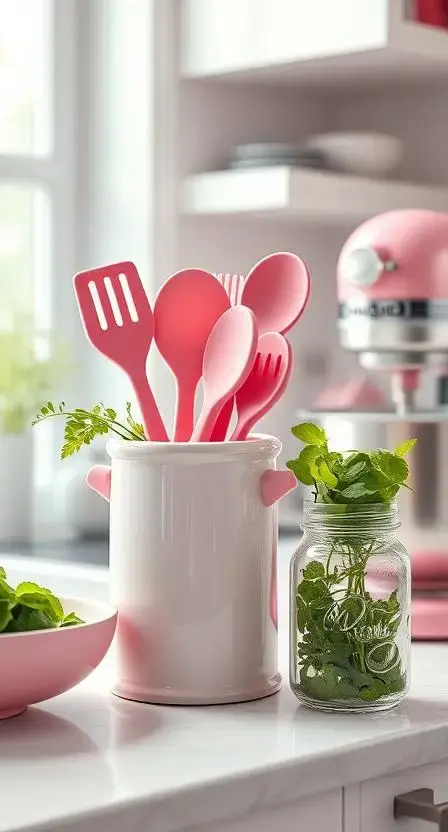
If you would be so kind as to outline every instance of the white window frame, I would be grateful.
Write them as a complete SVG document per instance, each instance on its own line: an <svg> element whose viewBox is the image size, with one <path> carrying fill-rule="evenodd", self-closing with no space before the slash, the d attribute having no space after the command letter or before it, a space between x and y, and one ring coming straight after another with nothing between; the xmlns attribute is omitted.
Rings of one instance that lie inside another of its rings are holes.
<svg viewBox="0 0 448 832"><path fill-rule="evenodd" d="M76 315L71 288L71 278L74 272L76 251L76 198L75 165L77 114L77 77L78 47L77 0L51 0L48 17L42 24L47 28L50 48L45 56L44 84L42 105L50 122L43 127L49 136L49 149L47 155L0 153L0 184L36 186L36 202L33 219L34 226L33 245L34 308L37 326L48 328L55 342L62 337L66 343L74 342L76 335ZM58 460L57 445L60 433L53 424L39 427L39 452L35 460L34 481L42 487L53 482ZM52 507L41 502L39 489L35 509L35 536L48 536ZM49 216L44 212L48 206Z"/></svg>
<svg viewBox="0 0 448 832"><path fill-rule="evenodd" d="M53 0L51 18L49 22L51 27L52 59L49 63L50 81L48 93L51 97L51 104L49 108L50 127L52 138L50 155L44 156L0 154L0 183L31 185L39 187L48 195L51 207L51 240L49 250L50 257L49 268L51 275L51 325L56 328L61 327L66 333L72 329L73 315L66 291L68 276L72 274L75 260L75 203L74 158L76 139L75 133L76 119L76 0ZM55 308L60 319L56 321L54 315Z"/></svg>

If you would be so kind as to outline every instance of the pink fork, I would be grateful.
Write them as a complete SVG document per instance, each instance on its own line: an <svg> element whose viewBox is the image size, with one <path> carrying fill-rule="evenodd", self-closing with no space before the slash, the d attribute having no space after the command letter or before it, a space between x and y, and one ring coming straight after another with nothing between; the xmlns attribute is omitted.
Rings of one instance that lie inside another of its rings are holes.
<svg viewBox="0 0 448 832"><path fill-rule="evenodd" d="M216 273L214 275L221 284L225 290L229 299L231 306L235 306L240 304L244 283L244 276L235 274L225 273Z"/></svg>
<svg viewBox="0 0 448 832"><path fill-rule="evenodd" d="M238 418L237 424L230 441L245 440L253 427L274 405L281 397L290 380L293 367L293 355L292 348L283 335L276 333L265 333L258 338L257 352L253 366L245 382L236 392L235 399Z"/></svg>
<svg viewBox="0 0 448 832"><path fill-rule="evenodd" d="M88 339L94 347L126 372L133 386L140 408L147 438L158 441L169 441L167 433L148 381L146 371L146 363L154 332L153 313L136 267L132 262L121 262L78 273L74 278L74 288L82 322Z"/></svg>
<svg viewBox="0 0 448 832"><path fill-rule="evenodd" d="M225 290L232 307L240 304L243 290L245 277L241 275L226 273L215 273L215 276ZM212 433L210 441L221 441L225 440L229 424L231 420L235 402L235 398L233 396L224 406L219 415Z"/></svg>

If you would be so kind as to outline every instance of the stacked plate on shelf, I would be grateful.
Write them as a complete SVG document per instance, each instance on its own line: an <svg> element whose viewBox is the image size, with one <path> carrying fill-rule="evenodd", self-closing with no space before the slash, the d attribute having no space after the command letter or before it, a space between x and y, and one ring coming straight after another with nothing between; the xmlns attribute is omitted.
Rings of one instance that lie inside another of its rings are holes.
<svg viewBox="0 0 448 832"><path fill-rule="evenodd" d="M244 169L256 167L270 167L277 166L302 167L322 169L328 167L325 160L325 155L319 149L308 148L303 145L283 143L252 143L235 146L229 161L229 168L234 169Z"/></svg>

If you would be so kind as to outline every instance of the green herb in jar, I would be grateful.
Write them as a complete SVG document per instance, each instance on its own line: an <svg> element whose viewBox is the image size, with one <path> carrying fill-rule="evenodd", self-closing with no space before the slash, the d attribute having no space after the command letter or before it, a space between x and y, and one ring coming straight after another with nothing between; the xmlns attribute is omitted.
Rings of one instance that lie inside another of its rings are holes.
<svg viewBox="0 0 448 832"><path fill-rule="evenodd" d="M408 572L407 554L392 532L398 525L398 515L394 500L401 486L407 487L409 469L405 457L416 442L410 438L392 452L385 450L338 452L329 450L327 436L322 428L310 423L303 423L293 428L292 433L306 444L297 457L287 463L299 481L312 487L313 501L306 510L305 534L309 540L298 551L293 561L291 596L293 621L292 668L291 681L296 694L308 703L338 709L338 705L355 710L394 700L407 686L405 652L409 636L409 624L406 612ZM385 593L369 585L369 571L380 577L387 573Z"/></svg>

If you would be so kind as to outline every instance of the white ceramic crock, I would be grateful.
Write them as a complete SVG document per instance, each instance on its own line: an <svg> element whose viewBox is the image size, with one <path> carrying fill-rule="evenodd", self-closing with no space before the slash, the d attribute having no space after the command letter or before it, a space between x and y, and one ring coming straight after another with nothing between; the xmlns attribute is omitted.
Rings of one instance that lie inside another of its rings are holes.
<svg viewBox="0 0 448 832"><path fill-rule="evenodd" d="M117 629L118 678L113 691L124 698L153 703L182 704L208 704L244 701L263 697L278 691L281 681L277 666L277 619L276 596L277 500L296 485L290 471L275 471L276 458L282 449L280 441L272 436L256 435L244 442L194 443L111 442L108 447L113 467L95 466L88 475L88 484L108 499L110 486L110 557L111 601L120 610Z"/></svg>

